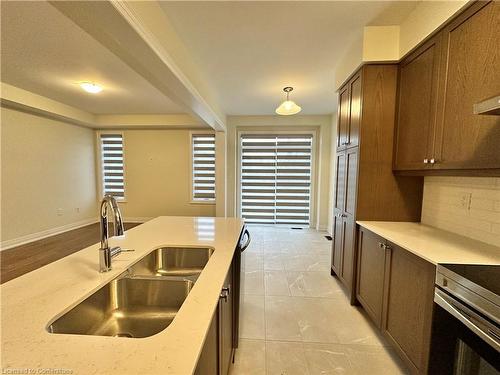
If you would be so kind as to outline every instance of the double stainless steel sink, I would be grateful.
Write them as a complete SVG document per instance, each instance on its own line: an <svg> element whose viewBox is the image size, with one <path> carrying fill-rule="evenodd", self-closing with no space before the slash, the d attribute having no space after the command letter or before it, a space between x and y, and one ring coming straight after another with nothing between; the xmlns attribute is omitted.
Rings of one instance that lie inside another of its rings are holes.
<svg viewBox="0 0 500 375"><path fill-rule="evenodd" d="M140 338L151 336L162 331L171 324L204 267L213 253L213 248L163 247L152 251L116 278L112 280L67 312L48 325L47 329L50 333L63 334L72 334Z"/></svg>

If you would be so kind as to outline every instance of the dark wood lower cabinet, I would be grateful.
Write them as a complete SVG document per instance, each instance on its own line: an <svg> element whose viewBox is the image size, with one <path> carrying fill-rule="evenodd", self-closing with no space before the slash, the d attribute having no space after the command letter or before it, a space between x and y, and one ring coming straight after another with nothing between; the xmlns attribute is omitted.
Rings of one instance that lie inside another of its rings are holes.
<svg viewBox="0 0 500 375"><path fill-rule="evenodd" d="M426 374L428 366L436 269L435 265L426 261L364 228L359 229L358 244L356 295L358 300L389 341L413 374Z"/></svg>
<svg viewBox="0 0 500 375"><path fill-rule="evenodd" d="M235 269L240 270L240 249L237 247L232 265L227 274L220 296L218 305L213 317L195 372L196 375L227 375L233 359L234 353L237 347L238 329L239 297L239 273L235 274Z"/></svg>
<svg viewBox="0 0 500 375"><path fill-rule="evenodd" d="M230 367L232 361L234 348L233 347L233 300L234 302L232 281L233 279L232 270L231 268L227 275L221 294L218 307L219 323L218 327L219 329L219 342L220 374L227 375Z"/></svg>
<svg viewBox="0 0 500 375"><path fill-rule="evenodd" d="M195 375L200 375L219 374L219 349L218 318L218 312L215 313L205 339L205 342L195 371Z"/></svg>
<svg viewBox="0 0 500 375"><path fill-rule="evenodd" d="M358 281L356 287L356 297L363 307L380 329L382 323L383 298L385 274L386 252L384 239L361 227L359 231L358 248L357 277Z"/></svg>
<svg viewBox="0 0 500 375"><path fill-rule="evenodd" d="M436 273L436 267L432 264L405 250L391 243L390 256L388 260L385 286L386 292L383 325L383 332L399 353L414 373L423 374L427 373L429 354L433 304L434 288Z"/></svg>

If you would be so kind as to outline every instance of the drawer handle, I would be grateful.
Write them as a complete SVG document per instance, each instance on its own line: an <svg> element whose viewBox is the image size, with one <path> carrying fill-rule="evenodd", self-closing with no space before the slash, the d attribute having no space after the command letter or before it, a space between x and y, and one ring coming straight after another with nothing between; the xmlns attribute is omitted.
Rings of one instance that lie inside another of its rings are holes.
<svg viewBox="0 0 500 375"><path fill-rule="evenodd" d="M424 164L428 164L429 162L429 161L426 157L423 161Z"/></svg>

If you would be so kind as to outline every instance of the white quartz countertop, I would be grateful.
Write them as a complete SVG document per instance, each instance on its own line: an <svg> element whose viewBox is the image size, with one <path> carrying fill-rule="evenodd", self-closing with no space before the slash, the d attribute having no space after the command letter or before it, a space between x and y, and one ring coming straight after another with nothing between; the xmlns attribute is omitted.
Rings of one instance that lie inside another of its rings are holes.
<svg viewBox="0 0 500 375"><path fill-rule="evenodd" d="M357 221L357 224L416 255L434 264L445 263L472 264L500 264L500 248L446 231L419 223L407 222Z"/></svg>
<svg viewBox="0 0 500 375"><path fill-rule="evenodd" d="M243 224L243 220L232 218L160 217L127 231L124 236L110 238L109 245L136 250L132 252L126 252L113 259L113 270L107 273L98 273L98 243L41 268L1 285L1 363L2 373L15 373L10 370L20 369L34 372L21 372L26 374L53 373L124 375L131 374L191 374L194 370L219 299L219 294L231 262ZM82 335L50 334L46 329L48 324L124 271L131 265L154 249L166 246L207 246L216 249L171 325L158 334L145 338L126 338Z"/></svg>

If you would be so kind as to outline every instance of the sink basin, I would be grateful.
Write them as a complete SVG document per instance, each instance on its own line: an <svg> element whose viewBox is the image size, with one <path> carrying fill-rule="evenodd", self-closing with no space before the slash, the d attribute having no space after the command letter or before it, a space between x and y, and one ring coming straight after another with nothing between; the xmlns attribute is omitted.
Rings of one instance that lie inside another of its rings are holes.
<svg viewBox="0 0 500 375"><path fill-rule="evenodd" d="M143 258L129 269L130 274L134 276L180 276L184 277L193 276L198 276L201 272L207 263L214 250L213 248L193 247L194 248L182 247L163 247L155 250Z"/></svg>
<svg viewBox="0 0 500 375"><path fill-rule="evenodd" d="M151 336L163 330L169 326L186 298L193 285L192 281L183 279L138 278L121 277L113 280L107 284L48 326L48 332L55 333L139 338Z"/></svg>

